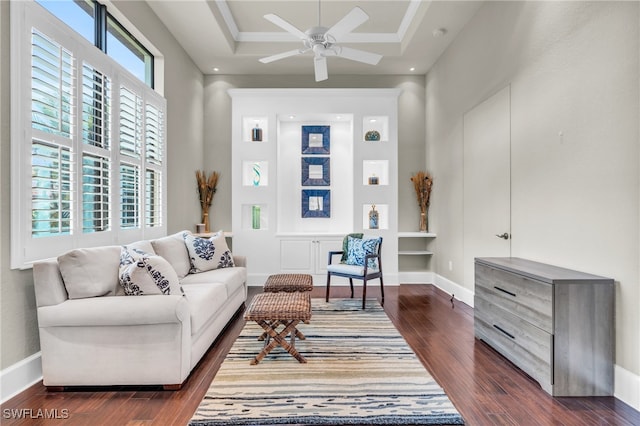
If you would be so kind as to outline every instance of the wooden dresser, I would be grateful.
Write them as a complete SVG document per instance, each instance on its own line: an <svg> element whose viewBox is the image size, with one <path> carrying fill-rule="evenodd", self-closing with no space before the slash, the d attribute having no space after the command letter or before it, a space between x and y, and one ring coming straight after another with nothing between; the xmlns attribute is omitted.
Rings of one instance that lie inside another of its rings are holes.
<svg viewBox="0 0 640 426"><path fill-rule="evenodd" d="M614 280L519 258L475 258L475 337L483 340L536 380L546 392L554 396L613 396L613 371L615 347L614 320Z"/></svg>

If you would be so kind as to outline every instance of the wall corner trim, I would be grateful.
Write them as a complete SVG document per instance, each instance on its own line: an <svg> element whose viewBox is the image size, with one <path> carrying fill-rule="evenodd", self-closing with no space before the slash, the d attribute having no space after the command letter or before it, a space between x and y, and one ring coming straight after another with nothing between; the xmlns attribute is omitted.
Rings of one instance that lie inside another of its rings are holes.
<svg viewBox="0 0 640 426"><path fill-rule="evenodd" d="M637 375L629 371L618 365L614 365L614 396L618 399L629 405L640 412L640 375Z"/></svg>
<svg viewBox="0 0 640 426"><path fill-rule="evenodd" d="M38 352L8 367L0 372L0 403L4 403L29 387L42 380L42 371L41 352Z"/></svg>
<svg viewBox="0 0 640 426"><path fill-rule="evenodd" d="M474 306L474 292L436 273L434 284L439 288L445 292L451 295L455 295L455 299L457 299L463 302L469 306L473 308Z"/></svg>

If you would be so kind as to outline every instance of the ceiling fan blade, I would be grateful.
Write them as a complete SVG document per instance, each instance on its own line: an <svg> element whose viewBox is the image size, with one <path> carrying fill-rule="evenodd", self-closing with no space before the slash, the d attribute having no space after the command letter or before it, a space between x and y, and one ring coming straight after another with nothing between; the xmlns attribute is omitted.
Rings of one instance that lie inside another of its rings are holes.
<svg viewBox="0 0 640 426"><path fill-rule="evenodd" d="M369 16L359 7L355 7L338 22L329 29L326 33L332 37L337 41L339 41L341 37L350 32L368 20Z"/></svg>
<svg viewBox="0 0 640 426"><path fill-rule="evenodd" d="M285 20L278 16L274 14L268 14L263 16L266 19L290 33L303 40L305 40L309 37L306 34Z"/></svg>
<svg viewBox="0 0 640 426"><path fill-rule="evenodd" d="M300 49L296 49L294 50L288 51L270 56L259 59L260 62L265 64L273 62L282 59L293 56L303 53L304 52Z"/></svg>
<svg viewBox="0 0 640 426"><path fill-rule="evenodd" d="M329 79L328 78L327 61L325 56L314 56L314 61L315 81L317 82Z"/></svg>
<svg viewBox="0 0 640 426"><path fill-rule="evenodd" d="M381 59L382 55L342 46L336 52L336 56L355 61L365 63L372 65L377 65Z"/></svg>

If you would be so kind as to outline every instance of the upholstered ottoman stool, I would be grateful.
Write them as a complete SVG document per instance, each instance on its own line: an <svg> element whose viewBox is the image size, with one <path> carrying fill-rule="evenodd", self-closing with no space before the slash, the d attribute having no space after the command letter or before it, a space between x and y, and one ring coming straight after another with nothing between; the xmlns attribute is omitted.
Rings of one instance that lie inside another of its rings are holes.
<svg viewBox="0 0 640 426"><path fill-rule="evenodd" d="M300 292L281 292L277 293L263 293L255 295L244 315L244 319L248 321L254 321L262 327L267 335L263 349L249 364L253 365L257 364L278 345L282 347L301 363L306 363L306 359L295 349L296 327L300 321L307 322L311 319L311 306L309 294ZM281 331L276 330L281 324L285 328ZM290 342L287 342L287 337L291 333Z"/></svg>

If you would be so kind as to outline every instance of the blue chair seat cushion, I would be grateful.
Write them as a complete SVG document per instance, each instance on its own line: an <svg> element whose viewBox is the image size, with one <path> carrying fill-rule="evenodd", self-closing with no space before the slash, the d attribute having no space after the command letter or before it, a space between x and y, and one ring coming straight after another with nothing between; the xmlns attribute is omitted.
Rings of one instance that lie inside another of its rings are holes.
<svg viewBox="0 0 640 426"><path fill-rule="evenodd" d="M377 254L378 246L381 242L381 237L375 238L363 239L348 237L347 252L347 259L345 263L348 265L364 266L365 259L366 255ZM369 268L376 268L378 267L376 259L369 259Z"/></svg>
<svg viewBox="0 0 640 426"><path fill-rule="evenodd" d="M364 277L364 266L356 265L351 265L339 263L335 264L331 264L326 267L329 272L336 273L345 274ZM379 269L375 268L368 268L368 273L377 273Z"/></svg>

